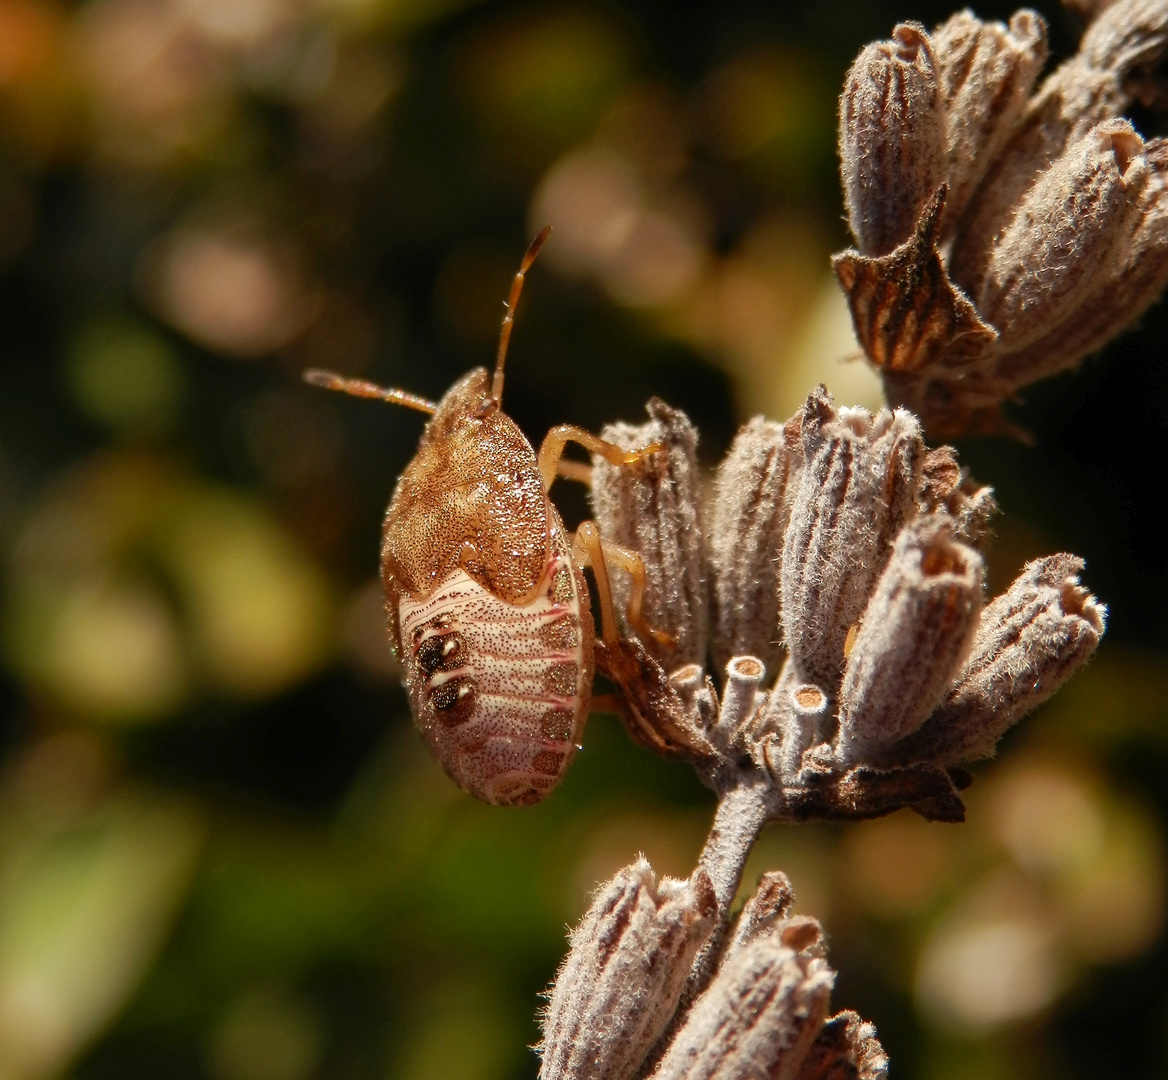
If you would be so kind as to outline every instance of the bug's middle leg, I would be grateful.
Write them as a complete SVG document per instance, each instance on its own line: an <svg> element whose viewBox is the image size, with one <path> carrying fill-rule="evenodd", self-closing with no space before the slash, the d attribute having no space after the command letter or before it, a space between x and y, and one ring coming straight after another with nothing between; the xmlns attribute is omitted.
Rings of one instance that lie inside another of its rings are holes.
<svg viewBox="0 0 1168 1080"><path fill-rule="evenodd" d="M573 542L573 557L579 566L592 568L597 588L600 610L602 638L608 646L615 646L619 640L619 632L615 614L615 606L608 574L608 563L619 567L631 576L631 588L626 613L627 622L641 637L648 637L665 644L671 640L669 636L655 630L646 623L643 612L643 602L646 585L646 573L642 557L635 552L602 538L595 521L584 521L577 529Z"/></svg>
<svg viewBox="0 0 1168 1080"><path fill-rule="evenodd" d="M591 467L575 462L561 461L564 450L568 442L573 442L598 455L616 466L633 464L652 454L664 449L660 443L655 443L643 448L630 451L574 425L560 425L551 429L545 437L538 453L538 465L545 490L550 489L558 472L566 477L590 484L591 476Z"/></svg>

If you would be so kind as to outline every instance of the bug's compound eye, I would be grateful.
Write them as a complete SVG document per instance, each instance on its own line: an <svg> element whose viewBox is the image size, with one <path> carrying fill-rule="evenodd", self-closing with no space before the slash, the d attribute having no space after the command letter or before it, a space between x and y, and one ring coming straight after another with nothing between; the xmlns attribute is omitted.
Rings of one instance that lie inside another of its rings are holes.
<svg viewBox="0 0 1168 1080"><path fill-rule="evenodd" d="M430 702L438 719L445 725L451 727L457 726L470 720L475 712L476 687L474 679L469 676L460 676L446 681L431 691Z"/></svg>

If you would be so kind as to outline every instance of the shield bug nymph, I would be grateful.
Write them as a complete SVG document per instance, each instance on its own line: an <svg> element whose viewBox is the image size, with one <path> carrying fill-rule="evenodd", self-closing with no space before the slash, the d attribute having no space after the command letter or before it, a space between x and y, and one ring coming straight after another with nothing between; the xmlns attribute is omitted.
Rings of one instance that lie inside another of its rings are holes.
<svg viewBox="0 0 1168 1080"><path fill-rule="evenodd" d="M606 642L617 638L604 556L634 575L629 620L637 627L644 573L638 556L601 540L594 523L586 522L570 537L548 495L566 443L575 442L617 464L632 464L659 447L629 452L569 424L552 429L537 455L518 427L501 409L503 369L516 306L526 274L551 229L547 227L531 243L513 281L493 375L478 367L462 378L436 403L399 391L313 369L304 378L316 385L403 405L431 414L416 453L401 475L384 519L380 564L392 645L406 672L405 682L415 722L450 776L472 795L492 804L524 805L539 801L559 782L575 753L591 701L594 627L581 566L593 566Z"/></svg>

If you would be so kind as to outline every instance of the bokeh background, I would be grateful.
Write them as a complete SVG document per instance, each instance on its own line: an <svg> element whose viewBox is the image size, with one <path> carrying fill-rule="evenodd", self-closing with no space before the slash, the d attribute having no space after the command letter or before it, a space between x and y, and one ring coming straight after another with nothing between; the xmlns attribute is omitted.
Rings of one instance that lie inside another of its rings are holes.
<svg viewBox="0 0 1168 1080"><path fill-rule="evenodd" d="M514 339L505 405L535 441L554 423L635 419L652 393L691 412L712 465L749 414L786 418L820 379L845 403L879 403L878 385L856 352L827 256L846 244L834 155L836 95L855 51L905 17L935 24L951 9L919 0L806 4L412 0L0 0L0 1080L497 1080L535 1076L535 1008L593 885L644 850L660 873L688 874L711 817L712 798L687 771L633 748L611 716L595 716L563 787L538 808L507 812L478 805L447 782L414 733L384 633L376 567L380 514L422 426L416 414L318 392L297 381L303 367L328 366L436 397L469 366L491 361L506 289L528 238L547 220L557 228L529 281ZM855 827L770 827L747 872L785 868L804 911L825 920L839 977L836 1001L876 1021L900 1079L1168 1077L1168 941L1165 937L1165 831L1168 826L1168 563L1160 520L1168 390L1167 313L1157 310L1078 374L1036 389L1013 412L1036 443L968 442L961 453L1004 506L990 560L997 588L1034 555L1067 549L1087 557L1086 579L1112 610L1099 658L977 773L966 826L929 825L907 813ZM1074 21L1046 2L1056 54L1074 49ZM562 483L557 498L571 522L587 512L580 491Z"/></svg>

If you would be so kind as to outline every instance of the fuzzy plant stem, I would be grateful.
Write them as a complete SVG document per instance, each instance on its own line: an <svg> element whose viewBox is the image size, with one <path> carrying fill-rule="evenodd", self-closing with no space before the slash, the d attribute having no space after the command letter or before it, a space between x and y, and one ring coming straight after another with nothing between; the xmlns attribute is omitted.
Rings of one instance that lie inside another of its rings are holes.
<svg viewBox="0 0 1168 1080"><path fill-rule="evenodd" d="M770 816L769 797L772 789L764 775L753 769L736 773L733 782L723 788L711 828L697 865L705 871L713 885L719 908L718 922L709 940L696 957L683 997L683 1005L697 997L704 989L714 970L729 926L731 906L738 890L746 863L755 842Z"/></svg>

